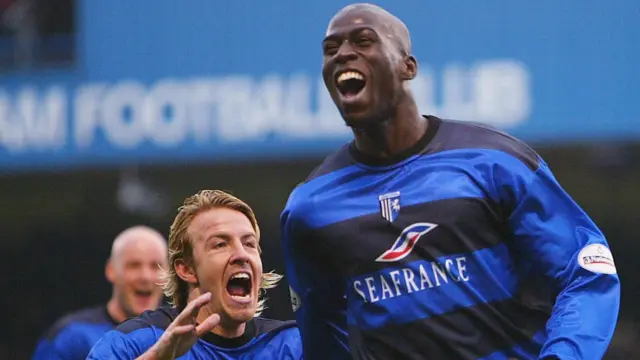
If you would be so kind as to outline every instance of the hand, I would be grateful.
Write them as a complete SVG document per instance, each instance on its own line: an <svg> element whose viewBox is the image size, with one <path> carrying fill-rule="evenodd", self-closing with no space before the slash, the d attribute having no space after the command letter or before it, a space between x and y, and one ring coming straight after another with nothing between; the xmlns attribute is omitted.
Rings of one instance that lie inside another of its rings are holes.
<svg viewBox="0 0 640 360"><path fill-rule="evenodd" d="M152 355L148 358L159 360L172 360L185 354L197 341L202 336L213 329L219 323L220 319L219 314L214 314L210 316L200 324L196 326L196 318L201 308L211 300L211 293L205 293L190 302L168 327L158 341L148 350L146 355Z"/></svg>

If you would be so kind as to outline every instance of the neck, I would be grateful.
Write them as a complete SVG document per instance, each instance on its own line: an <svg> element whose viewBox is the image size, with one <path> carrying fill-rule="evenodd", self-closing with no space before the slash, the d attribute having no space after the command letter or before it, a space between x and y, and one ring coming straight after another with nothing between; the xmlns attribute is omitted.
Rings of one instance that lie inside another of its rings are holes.
<svg viewBox="0 0 640 360"><path fill-rule="evenodd" d="M238 323L230 321L224 318L223 314L219 313L221 317L220 323L213 328L211 332L219 336L226 338L236 338L241 336L244 334L246 325L245 323ZM210 316L216 312L211 310L210 305L205 305L200 310L196 318L196 322L199 324L205 321ZM190 302L196 298L201 294L198 288L189 291L188 302Z"/></svg>
<svg viewBox="0 0 640 360"><path fill-rule="evenodd" d="M242 336L245 332L246 327L246 323L232 324L226 324L222 319L220 323L211 330L215 334L225 338L236 338Z"/></svg>
<svg viewBox="0 0 640 360"><path fill-rule="evenodd" d="M117 322L120 323L124 322L128 317L123 309L118 302L116 296L113 296L109 301L107 305L107 311L109 315L112 318Z"/></svg>
<svg viewBox="0 0 640 360"><path fill-rule="evenodd" d="M358 150L365 154L381 158L388 158L398 154L416 144L425 133L427 126L427 122L420 114L412 97L408 95L405 101L401 102L389 118L382 121L376 121L375 124L367 127L353 129L355 140L355 144Z"/></svg>

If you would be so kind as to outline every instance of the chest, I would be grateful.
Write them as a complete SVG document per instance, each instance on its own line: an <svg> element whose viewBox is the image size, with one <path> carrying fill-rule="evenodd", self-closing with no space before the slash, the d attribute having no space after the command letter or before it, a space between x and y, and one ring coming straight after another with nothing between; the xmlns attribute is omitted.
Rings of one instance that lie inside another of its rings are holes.
<svg viewBox="0 0 640 360"><path fill-rule="evenodd" d="M178 358L178 360L249 360L264 360L277 358L281 358L279 353L280 349L275 344L267 343L261 341L253 342L240 348L230 349L224 349L213 345L201 339L183 356Z"/></svg>
<svg viewBox="0 0 640 360"><path fill-rule="evenodd" d="M312 261L324 264L341 275L347 276L375 271L395 263L399 265L416 260L433 259L452 254L470 252L495 245L502 240L504 231L499 206L491 199L481 175L454 165L435 168L428 166L407 166L381 173L362 173L330 182L317 189L313 197L308 200L307 223L320 225L310 228L303 244L298 244L299 249Z"/></svg>

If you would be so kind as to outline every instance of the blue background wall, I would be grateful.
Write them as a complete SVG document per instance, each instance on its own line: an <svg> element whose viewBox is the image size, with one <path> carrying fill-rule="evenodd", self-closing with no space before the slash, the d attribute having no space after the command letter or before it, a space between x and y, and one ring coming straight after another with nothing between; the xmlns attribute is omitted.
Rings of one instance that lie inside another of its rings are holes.
<svg viewBox="0 0 640 360"><path fill-rule="evenodd" d="M9 171L47 167L168 161L282 158L324 154L351 137L333 106L320 79L321 41L331 15L349 2L333 0L315 1L217 1L203 0L175 1L83 0L78 12L78 59L73 69L0 74L0 170ZM640 139L640 22L640 3L634 0L534 1L377 1L406 22L413 36L413 51L422 66L414 87L423 112L453 118L487 122L533 143L552 144L580 141Z"/></svg>

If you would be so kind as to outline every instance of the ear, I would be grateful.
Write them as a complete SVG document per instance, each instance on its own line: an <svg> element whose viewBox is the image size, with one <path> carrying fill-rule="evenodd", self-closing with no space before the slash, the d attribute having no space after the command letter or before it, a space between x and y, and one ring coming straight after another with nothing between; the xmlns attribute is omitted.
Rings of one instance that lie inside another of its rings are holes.
<svg viewBox="0 0 640 360"><path fill-rule="evenodd" d="M177 274L180 278L186 282L195 286L198 282L197 276L193 268L186 263L183 259L177 259L174 264L174 268Z"/></svg>
<svg viewBox="0 0 640 360"><path fill-rule="evenodd" d="M116 283L115 282L116 277L114 265L112 260L108 258L105 268L105 276L108 281L112 284Z"/></svg>
<svg viewBox="0 0 640 360"><path fill-rule="evenodd" d="M417 61L415 57L411 55L409 55L405 57L404 62L403 80L412 80L417 76L418 70L418 65Z"/></svg>

